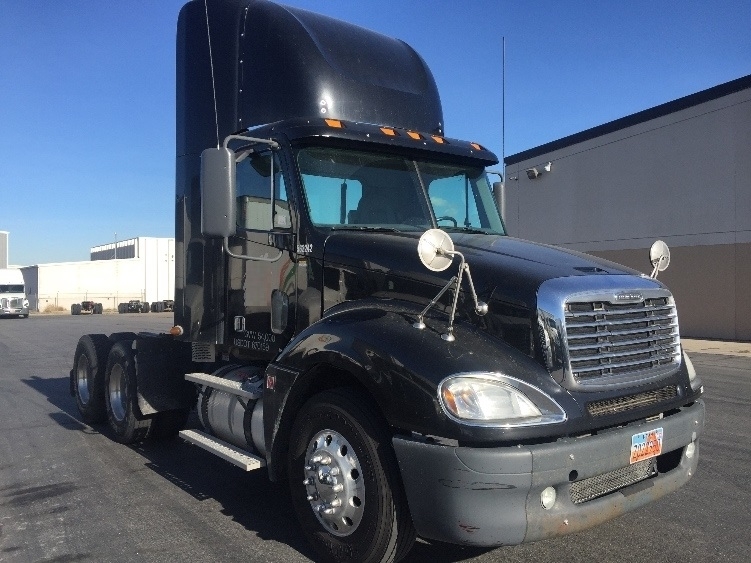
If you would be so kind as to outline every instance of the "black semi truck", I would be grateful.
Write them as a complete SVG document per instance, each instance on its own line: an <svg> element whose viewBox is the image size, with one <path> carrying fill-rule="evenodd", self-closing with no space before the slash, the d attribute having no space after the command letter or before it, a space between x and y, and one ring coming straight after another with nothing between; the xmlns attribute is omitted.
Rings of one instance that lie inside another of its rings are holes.
<svg viewBox="0 0 751 563"><path fill-rule="evenodd" d="M331 18L261 0L193 0L181 9L177 37L176 286L173 328L166 334L83 335L75 352L70 388L85 422L107 422L122 443L177 435L247 470L264 469L272 482L286 481L300 526L322 559L355 562L400 560L417 537L478 546L519 544L583 530L648 503L683 486L696 471L704 414L701 382L681 346L674 298L656 277L666 253L657 251L651 276L591 256L515 239L506 234L486 169L498 161L482 144L445 137L441 104L433 76L421 56L403 42ZM202 426L183 429L193 408Z"/></svg>

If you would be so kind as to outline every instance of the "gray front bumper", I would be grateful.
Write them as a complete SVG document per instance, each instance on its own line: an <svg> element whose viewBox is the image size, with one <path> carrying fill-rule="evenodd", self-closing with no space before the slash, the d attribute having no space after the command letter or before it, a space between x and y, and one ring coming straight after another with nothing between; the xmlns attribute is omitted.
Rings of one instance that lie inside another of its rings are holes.
<svg viewBox="0 0 751 563"><path fill-rule="evenodd" d="M686 483L696 471L699 451L698 438L704 426L704 405L702 400L660 420L638 423L580 438L564 438L549 444L495 448L472 448L437 445L396 437L393 441L413 521L418 534L425 538L452 543L482 546L512 545L580 531L614 518L672 492ZM631 438L634 434L657 428L664 428L662 458L680 455L680 462L656 476L587 502L573 504L570 495L571 482L597 476L629 466ZM557 500L548 511L542 507L540 497L542 490L551 486L557 490ZM691 459L686 456L686 445L696 444Z"/></svg>
<svg viewBox="0 0 751 563"><path fill-rule="evenodd" d="M29 316L29 307L23 307L19 308L15 307L4 307L0 309L0 316Z"/></svg>

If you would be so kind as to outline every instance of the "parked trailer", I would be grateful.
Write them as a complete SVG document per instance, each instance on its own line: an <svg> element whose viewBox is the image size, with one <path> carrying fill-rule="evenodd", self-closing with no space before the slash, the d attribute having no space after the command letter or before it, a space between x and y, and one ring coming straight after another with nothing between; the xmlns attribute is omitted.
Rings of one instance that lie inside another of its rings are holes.
<svg viewBox="0 0 751 563"><path fill-rule="evenodd" d="M345 562L394 561L406 556L416 536L465 545L512 545L577 532L648 503L683 486L696 471L704 417L701 381L681 346L674 298L655 275L667 264L667 249L655 248L652 276L583 254L515 239L505 232L485 169L498 161L482 144L445 137L439 94L428 66L408 44L331 18L261 0L211 0L186 3L179 17L177 52L176 288L173 327L167 334L84 335L77 345L70 387L86 423L108 422L116 439L124 444L174 434L246 470L264 470L271 481L286 481L298 522L321 559ZM191 409L195 408L204 430L181 430Z"/></svg>

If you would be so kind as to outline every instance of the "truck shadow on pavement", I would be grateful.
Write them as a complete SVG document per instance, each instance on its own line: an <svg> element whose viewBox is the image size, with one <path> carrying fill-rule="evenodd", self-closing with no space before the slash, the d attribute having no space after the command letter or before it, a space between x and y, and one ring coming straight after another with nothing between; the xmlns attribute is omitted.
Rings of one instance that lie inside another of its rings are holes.
<svg viewBox="0 0 751 563"><path fill-rule="evenodd" d="M309 546L297 523L286 485L270 482L263 470L245 473L222 460L177 438L166 440L148 440L140 444L125 446L115 442L112 432L106 423L91 426L81 421L74 399L69 394L69 377L46 378L35 377L22 381L44 396L58 411L50 413L50 418L64 429L93 435L100 434L112 440L113 447L128 447L145 459L144 466L190 495L199 502L210 498L221 504L223 514L264 540L271 540L285 544L311 560L316 560L316 555ZM491 550L487 548L471 548L418 540L403 562L410 563L434 562L439 563L459 562L477 557ZM187 428L201 428L194 414L188 420Z"/></svg>

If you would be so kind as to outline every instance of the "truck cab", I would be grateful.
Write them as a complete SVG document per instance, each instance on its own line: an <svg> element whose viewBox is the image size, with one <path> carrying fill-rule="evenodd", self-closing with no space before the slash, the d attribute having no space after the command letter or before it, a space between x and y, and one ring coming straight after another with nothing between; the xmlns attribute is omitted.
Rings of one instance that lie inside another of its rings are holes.
<svg viewBox="0 0 751 563"><path fill-rule="evenodd" d="M414 130L329 119L308 120L253 129L227 141L238 148L209 149L202 155L203 236L221 239L225 257L227 298L220 306L224 320L210 347L231 362L263 365L263 448L268 470L273 479L289 479L301 522L309 512L334 539L328 550L356 537L366 513L350 507L361 494L354 484L330 483L318 460L328 460L336 474L364 471L365 460L352 461L339 452L356 449L342 431L306 426L307 410L320 397L354 396L350 414L363 410L385 424L411 519L419 536L437 540L480 545L514 544L581 530L605 513L629 510L684 484L695 471L703 411L701 383L680 345L676 307L671 292L653 277L593 257L512 238L505 233L485 167L495 165L495 157L480 145ZM447 248L430 239L438 231Z"/></svg>
<svg viewBox="0 0 751 563"><path fill-rule="evenodd" d="M0 316L15 316L21 318L27 318L29 314L29 303L25 293L25 285L21 270L13 268L8 269L0 269Z"/></svg>
<svg viewBox="0 0 751 563"><path fill-rule="evenodd" d="M486 546L518 544L582 530L643 505L683 486L696 470L704 413L702 383L681 345L676 305L670 292L656 277L667 251L657 251L651 276L587 255L513 238L506 233L488 171L499 159L482 144L446 136L438 91L428 66L408 44L325 16L260 0L190 1L179 14L177 57L176 286L173 329L167 334L87 335L78 343L70 388L86 421L109 421L117 440L129 443L172 432L246 470L265 468L271 481L286 481L299 524L322 559L337 561L396 561L407 553L416 536L453 543ZM203 428L181 430L192 407Z"/></svg>

